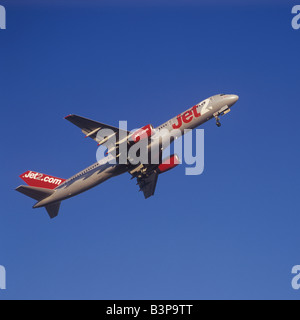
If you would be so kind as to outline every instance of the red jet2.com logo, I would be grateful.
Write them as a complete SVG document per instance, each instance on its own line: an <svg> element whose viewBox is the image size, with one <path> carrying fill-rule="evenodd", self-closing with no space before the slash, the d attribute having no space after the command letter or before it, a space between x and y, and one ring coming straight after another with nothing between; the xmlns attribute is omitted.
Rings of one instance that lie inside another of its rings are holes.
<svg viewBox="0 0 300 320"><path fill-rule="evenodd" d="M66 181L66 180L46 175L36 172L31 171L27 171L20 176L21 179L31 186L36 187L38 187L50 189L54 189L56 188L64 182Z"/></svg>

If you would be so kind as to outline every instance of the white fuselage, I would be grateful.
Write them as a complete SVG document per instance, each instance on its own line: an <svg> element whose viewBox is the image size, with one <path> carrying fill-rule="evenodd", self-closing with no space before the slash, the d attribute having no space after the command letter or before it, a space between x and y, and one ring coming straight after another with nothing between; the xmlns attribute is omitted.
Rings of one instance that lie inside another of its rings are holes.
<svg viewBox="0 0 300 320"><path fill-rule="evenodd" d="M178 137L182 136L186 131L196 128L211 119L218 116L231 107L239 98L235 95L217 95L203 101L172 119L164 123L155 129L156 133L164 132L163 138L167 141L171 142ZM72 177L56 188L54 193L49 197L41 201L33 207L37 208L62 201L75 196L88 190L102 183L111 178L129 171L130 167L125 165L110 163L111 155L94 164ZM172 139L170 139L170 135L172 135Z"/></svg>

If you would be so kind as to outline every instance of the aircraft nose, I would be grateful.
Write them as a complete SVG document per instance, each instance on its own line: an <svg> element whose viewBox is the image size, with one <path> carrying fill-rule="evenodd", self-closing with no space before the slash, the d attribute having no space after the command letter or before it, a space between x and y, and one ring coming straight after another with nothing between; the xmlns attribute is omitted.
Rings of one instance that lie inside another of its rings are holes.
<svg viewBox="0 0 300 320"><path fill-rule="evenodd" d="M229 106L233 106L239 99L239 96L235 95L231 95L228 97L229 103L228 102Z"/></svg>

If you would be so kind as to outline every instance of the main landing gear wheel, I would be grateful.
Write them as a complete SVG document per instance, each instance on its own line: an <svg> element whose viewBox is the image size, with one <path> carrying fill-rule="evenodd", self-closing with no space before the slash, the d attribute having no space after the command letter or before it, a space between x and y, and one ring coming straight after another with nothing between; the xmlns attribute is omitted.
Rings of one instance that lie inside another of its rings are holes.
<svg viewBox="0 0 300 320"><path fill-rule="evenodd" d="M216 121L216 125L219 127L221 127L220 118L217 116L215 116Z"/></svg>

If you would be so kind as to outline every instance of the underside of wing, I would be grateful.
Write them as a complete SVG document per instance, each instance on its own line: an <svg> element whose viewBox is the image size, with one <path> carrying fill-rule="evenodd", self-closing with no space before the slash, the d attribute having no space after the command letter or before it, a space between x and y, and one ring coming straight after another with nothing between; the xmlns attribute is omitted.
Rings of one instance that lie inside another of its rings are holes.
<svg viewBox="0 0 300 320"><path fill-rule="evenodd" d="M128 132L115 127L98 122L85 118L75 115L68 115L65 119L72 123L81 129L84 134L88 137L92 138L94 140L99 144L104 145L112 138L119 139L119 136L126 137L131 133Z"/></svg>

